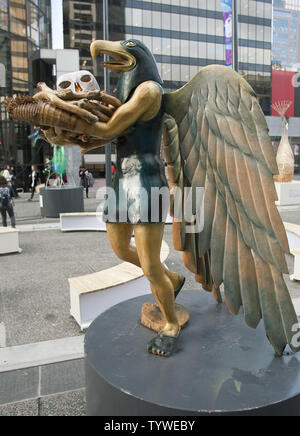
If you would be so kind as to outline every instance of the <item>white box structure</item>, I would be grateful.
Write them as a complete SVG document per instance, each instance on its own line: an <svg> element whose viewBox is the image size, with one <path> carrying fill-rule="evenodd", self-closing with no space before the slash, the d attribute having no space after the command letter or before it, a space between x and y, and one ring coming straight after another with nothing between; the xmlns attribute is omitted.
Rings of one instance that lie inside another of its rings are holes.
<svg viewBox="0 0 300 436"><path fill-rule="evenodd" d="M127 300L144 295L151 294L150 286L141 269L128 263L123 263L106 270L84 276L69 279L71 308L70 312L77 322L82 330L87 329L94 320L99 315L115 305ZM167 258L169 254L169 246L163 241L161 256L163 263Z"/></svg>
<svg viewBox="0 0 300 436"><path fill-rule="evenodd" d="M291 276L291 280L296 281L300 281L300 246L299 249L295 250L292 252L295 257L294 268L294 274Z"/></svg>
<svg viewBox="0 0 300 436"><path fill-rule="evenodd" d="M296 298L292 299L296 313L299 318L300 316L300 298Z"/></svg>
<svg viewBox="0 0 300 436"><path fill-rule="evenodd" d="M295 224L289 223L284 223L288 238L289 242L290 250L294 257L294 274L290 277L292 281L300 281L300 226Z"/></svg>
<svg viewBox="0 0 300 436"><path fill-rule="evenodd" d="M104 220L103 222L102 213L92 212L86 212L81 213L66 213L60 214L60 226L62 232L87 231L99 231L103 232L106 231L106 226ZM172 224L173 222L172 218L169 214L167 217L166 224Z"/></svg>
<svg viewBox="0 0 300 436"><path fill-rule="evenodd" d="M300 181L293 181L290 183L281 183L275 182L275 185L278 197L278 202L277 200L276 205L281 206L296 205L300 205Z"/></svg>
<svg viewBox="0 0 300 436"><path fill-rule="evenodd" d="M19 230L8 227L0 227L0 255L15 253L21 253L21 250L19 246Z"/></svg>
<svg viewBox="0 0 300 436"><path fill-rule="evenodd" d="M102 219L102 214L94 212L95 213L72 213L60 214L60 218L61 230L62 232L81 231L106 231L106 226Z"/></svg>

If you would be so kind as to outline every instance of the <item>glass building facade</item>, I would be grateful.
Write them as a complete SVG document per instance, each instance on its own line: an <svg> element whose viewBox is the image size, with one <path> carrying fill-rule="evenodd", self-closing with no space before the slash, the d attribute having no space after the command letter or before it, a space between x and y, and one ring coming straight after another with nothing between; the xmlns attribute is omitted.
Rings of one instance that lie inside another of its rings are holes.
<svg viewBox="0 0 300 436"><path fill-rule="evenodd" d="M7 96L11 96L32 93L36 83L32 83L31 58L31 54L39 48L51 48L51 26L50 19L51 13L50 0L0 0L0 63L4 64L6 71L6 88L0 88L0 102ZM28 137L31 131L30 127L20 123L9 120L8 116L3 106L1 104L0 135L0 140L2 144L0 148L0 167L8 163L16 165L30 164L32 160L31 147L31 143Z"/></svg>
<svg viewBox="0 0 300 436"><path fill-rule="evenodd" d="M272 59L274 68L286 70L294 70L297 63L300 63L300 2L279 0L274 0L274 11L273 34L273 55Z"/></svg>
<svg viewBox="0 0 300 436"><path fill-rule="evenodd" d="M221 4L221 0L179 0L151 1L125 0L126 38L134 37L142 39L151 49L156 57L167 88L175 89L187 82L198 72L201 67L212 64L218 64L225 65L224 27ZM251 84L262 98L269 97L271 78L272 0L250 1L238 0L239 60L239 70Z"/></svg>
<svg viewBox="0 0 300 436"><path fill-rule="evenodd" d="M80 55L80 68L91 71L97 78L102 89L103 87L103 68L101 65L101 58L94 61L91 59L90 50L89 50L91 42L96 39L103 39L103 0L82 0L84 1L63 0L64 18L64 45L66 49L79 49ZM111 40L123 40L125 37L125 16L124 1L120 0L109 0L109 31ZM111 81L112 87L116 82L117 78L112 74Z"/></svg>
<svg viewBox="0 0 300 436"><path fill-rule="evenodd" d="M224 28L221 4L221 0L120 0L109 0L110 39L115 40L133 38L140 39L151 49L155 56L167 89L171 90L177 89L188 81L198 72L200 68L210 64L225 64ZM266 113L269 113L271 89L272 14L272 0L238 0L239 32L239 71L251 83L258 95ZM65 41L65 48L80 48L82 55L82 67L87 67L94 71L97 77L101 77L102 68L97 62L92 64L89 52L89 45L93 38L102 38L102 1L85 0L83 1L64 1Z"/></svg>
<svg viewBox="0 0 300 436"><path fill-rule="evenodd" d="M299 0L280 0L282 2L280 3L285 3L286 10L287 9L297 10L300 11L300 4ZM278 0L275 0L275 4L278 1Z"/></svg>
<svg viewBox="0 0 300 436"><path fill-rule="evenodd" d="M212 64L225 65L225 52L224 29L221 0L109 0L109 40L123 40L131 38L142 40L154 54L167 90L171 91L179 88L191 79L202 67ZM237 0L238 11L239 51L239 71L256 91L265 114L269 115L271 111L271 88L272 14L272 0ZM90 55L89 46L94 39L103 39L103 0L64 0L64 38L65 48L76 48L80 50L80 60L81 68L90 70L97 78L101 88L103 88L103 68L101 64L102 59L92 60ZM111 93L114 89L118 78L116 74L111 73ZM94 165L90 167L95 171L104 168L103 162L100 166ZM99 149L89 154L102 154L105 150Z"/></svg>

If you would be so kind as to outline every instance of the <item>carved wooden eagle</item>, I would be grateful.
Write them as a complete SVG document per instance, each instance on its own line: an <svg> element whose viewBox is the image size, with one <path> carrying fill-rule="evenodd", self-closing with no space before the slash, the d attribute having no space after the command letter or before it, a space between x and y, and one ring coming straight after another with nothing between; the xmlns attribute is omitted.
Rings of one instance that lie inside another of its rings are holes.
<svg viewBox="0 0 300 436"><path fill-rule="evenodd" d="M185 187L204 187L204 229L195 234L185 233L186 222L173 224L175 249L183 251L185 265L194 273L198 282L202 283L204 289L212 292L217 300L221 302L220 285L224 285L225 300L229 311L235 315L243 308L246 324L255 329L263 319L267 335L277 354L281 356L288 343L295 352L300 350L293 342L293 327L298 321L283 275L288 273L285 254L290 252L285 230L275 203L277 196L273 179L278 170L265 118L253 89L241 76L227 67L219 66L209 66L201 70L187 85L175 92L165 94L163 98L163 109L165 113L165 153L172 189L177 185L184 191ZM153 55L141 41L129 40L124 42L97 41L92 44L91 51L94 57L101 53L111 56L114 60L103 64L106 67L121 73L117 97L123 103L130 101L133 92L140 83L150 80L162 84ZM99 122L81 120L79 124L73 123L72 130L94 138L100 138L104 145L107 141ZM92 148L86 141L82 146L86 149ZM122 105L113 115L118 118ZM43 117L43 125L47 125L47 117Z"/></svg>

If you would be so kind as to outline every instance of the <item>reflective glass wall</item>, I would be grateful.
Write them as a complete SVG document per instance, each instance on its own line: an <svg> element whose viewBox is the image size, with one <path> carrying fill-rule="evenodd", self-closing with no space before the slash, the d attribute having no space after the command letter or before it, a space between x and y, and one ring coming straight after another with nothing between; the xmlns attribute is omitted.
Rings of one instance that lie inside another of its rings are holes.
<svg viewBox="0 0 300 436"><path fill-rule="evenodd" d="M211 64L225 64L224 29L221 4L221 0L171 0L157 1L125 0L125 30L126 38L132 37L143 40L153 52L157 60L167 88L175 89L187 82L198 72L201 67ZM239 30L239 67L240 71L255 89L267 110L271 88L272 0L238 0Z"/></svg>
<svg viewBox="0 0 300 436"><path fill-rule="evenodd" d="M89 47L91 43L94 39L103 39L103 0L63 0L64 12L64 42L65 48L75 48L79 49L80 55L80 63L81 69L86 69L92 72L97 78L102 89L103 87L103 68L101 65L101 57L94 61L91 58ZM125 2L122 0L109 0L109 31L111 40L123 40L125 36ZM112 88L116 83L117 79L113 74L111 80Z"/></svg>
<svg viewBox="0 0 300 436"><path fill-rule="evenodd" d="M32 81L31 64L30 59L33 52L40 48L51 48L51 13L50 0L0 0L0 63L4 64L6 68L6 88L0 88L0 98L1 102L6 96L12 96L18 94L27 94L32 92L35 85ZM0 149L0 167L7 163L16 165L21 164L30 164L32 159L31 152L31 144L27 137L30 133L30 128L21 123L14 122L9 119L2 105L1 104L0 138L2 145Z"/></svg>
<svg viewBox="0 0 300 436"><path fill-rule="evenodd" d="M266 115L271 115L272 75L272 19L273 11L272 0L238 0L239 24L239 71L252 86L256 92L260 101L262 107Z"/></svg>
<svg viewBox="0 0 300 436"><path fill-rule="evenodd" d="M149 46L156 58L167 89L176 89L188 81L198 72L201 67L211 64L225 64L224 28L221 4L221 0L109 0L109 11L110 39L114 40L132 38L141 39ZM240 71L255 89L266 112L269 112L271 88L272 11L272 0L238 0L239 30L239 65ZM102 9L103 5L102 0L93 0L73 1L64 0L65 48L79 48L81 52L82 66L92 70L101 81L103 70L99 62L93 63L90 57L89 46L93 38L102 38Z"/></svg>
<svg viewBox="0 0 300 436"><path fill-rule="evenodd" d="M290 70L298 69L297 65L300 61L300 2L299 0L292 2L293 1L274 0L274 5L273 42L273 65L275 69Z"/></svg>

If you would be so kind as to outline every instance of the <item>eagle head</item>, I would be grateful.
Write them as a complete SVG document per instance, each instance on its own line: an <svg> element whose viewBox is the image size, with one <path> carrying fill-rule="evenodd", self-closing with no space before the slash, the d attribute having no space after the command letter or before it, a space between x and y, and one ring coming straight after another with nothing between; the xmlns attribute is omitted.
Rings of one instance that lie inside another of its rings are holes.
<svg viewBox="0 0 300 436"><path fill-rule="evenodd" d="M100 53L108 56L113 59L102 63L104 67L116 72L120 73L120 77L118 85L117 97L124 103L130 98L134 90L143 82L151 80L163 85L163 83L155 59L153 55L143 42L133 39L129 39L125 41L108 41L100 40L94 41L91 45L91 53L94 60Z"/></svg>

